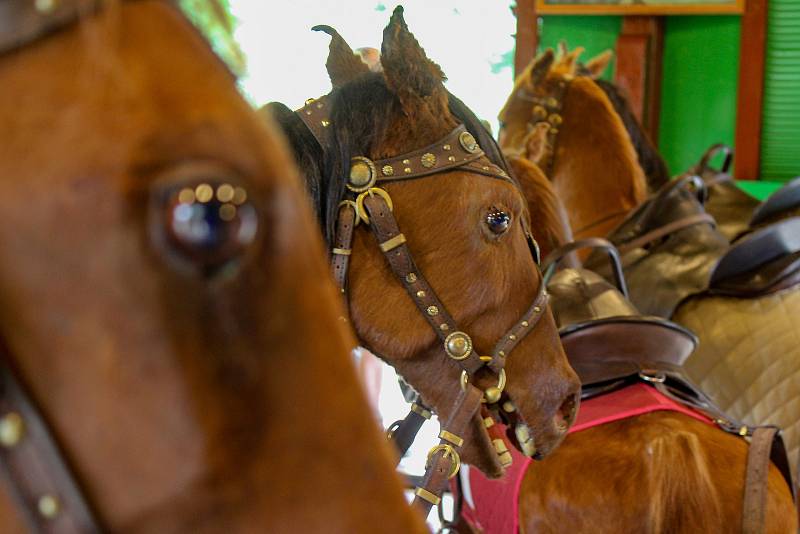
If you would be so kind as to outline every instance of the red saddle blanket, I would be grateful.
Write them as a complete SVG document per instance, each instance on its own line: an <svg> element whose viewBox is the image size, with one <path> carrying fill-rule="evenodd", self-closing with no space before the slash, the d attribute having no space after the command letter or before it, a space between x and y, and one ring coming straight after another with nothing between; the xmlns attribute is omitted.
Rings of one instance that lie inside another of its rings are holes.
<svg viewBox="0 0 800 534"><path fill-rule="evenodd" d="M531 466L532 460L518 452L514 446L507 445L513 457L513 462L502 479L489 480L477 470L464 465L460 474L463 494L462 517L468 522L486 534L517 534L519 530L519 514L518 507L520 486L527 469ZM599 425L655 411L667 410L680 412L704 422L712 424L711 419L668 398L649 385L642 383L638 383L607 394L602 395L581 403L576 421L568 433L574 433Z"/></svg>

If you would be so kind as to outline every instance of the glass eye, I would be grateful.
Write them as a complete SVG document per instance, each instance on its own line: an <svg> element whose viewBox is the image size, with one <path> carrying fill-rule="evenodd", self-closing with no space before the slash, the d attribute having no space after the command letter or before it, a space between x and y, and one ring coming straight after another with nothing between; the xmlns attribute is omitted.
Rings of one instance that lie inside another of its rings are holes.
<svg viewBox="0 0 800 534"><path fill-rule="evenodd" d="M489 230L494 234L499 236L506 232L509 228L511 223L511 215L494 207L487 212L485 219L485 222Z"/></svg>
<svg viewBox="0 0 800 534"><path fill-rule="evenodd" d="M208 178L165 187L162 191L155 207L159 220L155 222L163 241L171 253L184 263L188 263L204 274L211 274L241 255L254 240L258 225L257 212L248 198L247 190L238 184L220 179Z"/></svg>

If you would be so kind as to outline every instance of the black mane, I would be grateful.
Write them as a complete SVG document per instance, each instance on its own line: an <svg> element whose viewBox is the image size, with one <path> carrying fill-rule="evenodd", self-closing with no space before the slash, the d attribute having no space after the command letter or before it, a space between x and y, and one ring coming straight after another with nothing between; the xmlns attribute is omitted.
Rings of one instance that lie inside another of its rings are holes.
<svg viewBox="0 0 800 534"><path fill-rule="evenodd" d="M651 192L659 190L661 186L669 181L670 175L665 162L643 129L633 113L627 100L613 83L598 78L595 83L605 92L628 132L638 157L641 166L646 176L648 187Z"/></svg>
<svg viewBox="0 0 800 534"><path fill-rule="evenodd" d="M281 127L288 139L298 165L303 176L324 237L329 245L333 239L335 222L339 203L344 197L352 157L370 153L373 145L385 129L399 102L386 86L381 73L369 73L333 91L329 96L331 111L332 144L328 153L323 154L323 150L299 116L283 104L272 103L265 107ZM490 160L508 173L508 167L496 142L472 111L456 97L449 93L449 108L453 117L463 123L476 139Z"/></svg>

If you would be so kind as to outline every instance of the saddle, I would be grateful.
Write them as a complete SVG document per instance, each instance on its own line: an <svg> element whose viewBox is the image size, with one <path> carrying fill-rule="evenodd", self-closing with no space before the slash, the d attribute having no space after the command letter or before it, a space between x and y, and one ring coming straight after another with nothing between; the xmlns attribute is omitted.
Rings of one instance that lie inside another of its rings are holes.
<svg viewBox="0 0 800 534"><path fill-rule="evenodd" d="M790 465L781 433L773 427L748 426L724 411L684 372L683 365L698 347L698 338L686 327L664 318L642 315L628 299L619 256L611 244L602 239L588 239L567 246L553 252L545 261L545 277L561 339L570 363L581 378L583 390L582 398L586 399L612 392L636 382L647 383L672 400L708 416L723 430L736 435L752 437L748 460L748 480L752 465L758 463L754 457L769 452L769 458L781 472L795 495ZM597 274L584 268L569 268L555 271L560 258L577 248L601 248L610 260L616 286ZM745 497L745 521L754 504ZM747 482L746 495L756 488Z"/></svg>
<svg viewBox="0 0 800 534"><path fill-rule="evenodd" d="M764 204L765 221L776 215L779 222L749 229L730 247L702 206L706 197L705 184L696 177L684 177L668 184L634 213L609 237L621 249L623 266L634 305L644 313L671 319L694 332L701 339L698 348L685 364L685 371L726 413L749 424L771 423L782 427L793 464L800 462L800 218L784 218L787 200L773 200ZM609 280L611 276L596 252L587 261L587 268L597 268ZM791 185L775 198L791 200L795 186Z"/></svg>
<svg viewBox="0 0 800 534"><path fill-rule="evenodd" d="M705 202L705 209L716 221L718 229L731 243L751 229L770 224L784 218L800 215L800 177L793 179L776 191L763 203L736 186L729 172L733 156L731 148L722 144L715 144L704 153L699 162L688 170L686 174L700 176L705 184L707 191L707 198ZM712 167L709 162L719 153L723 154L723 163L719 169Z"/></svg>

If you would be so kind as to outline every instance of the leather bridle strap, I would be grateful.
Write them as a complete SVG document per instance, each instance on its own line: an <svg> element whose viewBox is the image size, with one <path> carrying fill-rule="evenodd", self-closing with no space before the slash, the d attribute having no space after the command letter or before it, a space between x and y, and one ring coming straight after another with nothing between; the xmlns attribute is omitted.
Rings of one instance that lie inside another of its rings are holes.
<svg viewBox="0 0 800 534"><path fill-rule="evenodd" d="M338 210L331 262L332 273L336 284L342 294L346 297L346 290L347 276L350 256L352 252L352 243L355 228L360 220L357 215L356 210L356 204L352 201L346 200L341 202Z"/></svg>
<svg viewBox="0 0 800 534"><path fill-rule="evenodd" d="M765 525L767 502L769 466L772 446L778 431L777 427L757 427L753 432L748 452L743 504L742 529L742 534L763 534L765 530Z"/></svg>
<svg viewBox="0 0 800 534"><path fill-rule="evenodd" d="M423 518L427 517L432 507L438 505L441 500L440 496L446 487L450 478L456 475L460 467L459 451L463 442L462 438L470 422L476 415L481 405L483 392L470 384L458 394L449 418L442 427L439 444L432 449L429 454L425 474L421 483L416 489L412 507L422 513Z"/></svg>
<svg viewBox="0 0 800 534"><path fill-rule="evenodd" d="M23 512L29 528L32 532L54 534L84 533L89 534L102 532L98 522L63 455L47 423L37 409L35 403L18 380L11 366L5 346L0 347L0 470L18 504L18 509Z"/></svg>

